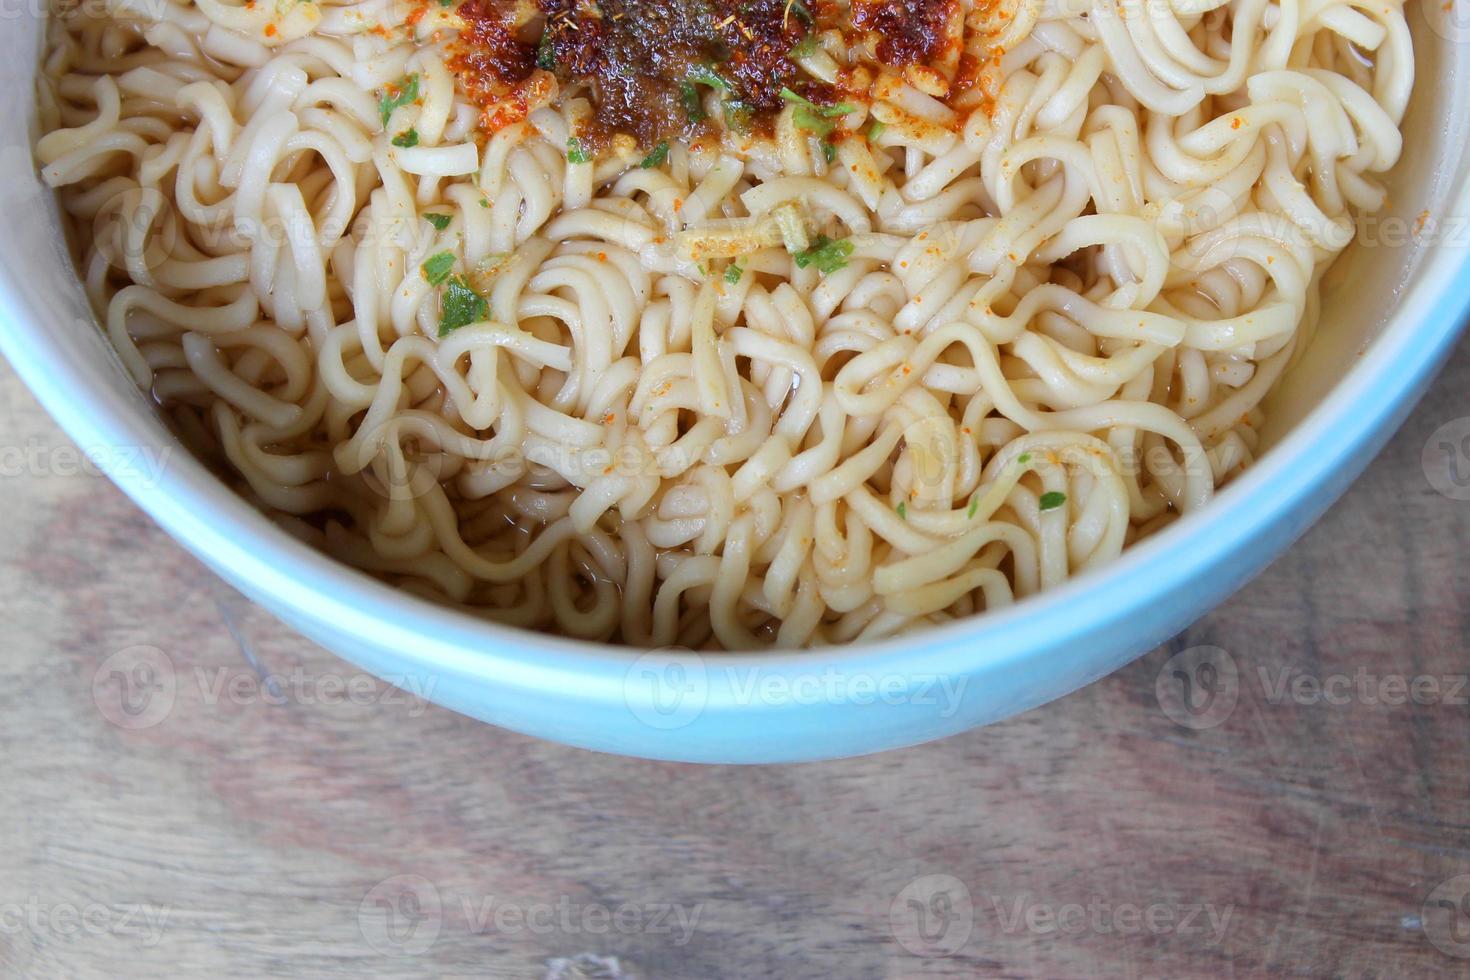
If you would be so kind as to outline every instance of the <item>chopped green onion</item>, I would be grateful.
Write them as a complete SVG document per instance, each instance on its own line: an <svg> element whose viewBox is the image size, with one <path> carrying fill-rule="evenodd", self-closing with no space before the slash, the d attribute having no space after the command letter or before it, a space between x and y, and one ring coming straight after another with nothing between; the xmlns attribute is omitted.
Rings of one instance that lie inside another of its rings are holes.
<svg viewBox="0 0 1470 980"><path fill-rule="evenodd" d="M419 77L416 73L407 75L399 84L389 87L379 102L379 110L382 123L386 125L393 111L402 106L411 104L417 100ZM396 95L390 94L396 90Z"/></svg>
<svg viewBox="0 0 1470 980"><path fill-rule="evenodd" d="M697 88L691 82L685 81L679 84L678 89L681 103L689 122L698 123L706 117Z"/></svg>
<svg viewBox="0 0 1470 980"><path fill-rule="evenodd" d="M805 25L809 27L813 25L815 20L810 10L802 0L788 0L786 9L795 14L800 21Z"/></svg>
<svg viewBox="0 0 1470 980"><path fill-rule="evenodd" d="M836 147L831 143L824 140L821 144L822 152L826 163L830 164L835 161L837 154Z"/></svg>
<svg viewBox="0 0 1470 980"><path fill-rule="evenodd" d="M737 264L733 263L726 268L724 275L724 279L727 284L735 285L739 283L743 275L743 269Z"/></svg>
<svg viewBox="0 0 1470 980"><path fill-rule="evenodd" d="M639 163L640 169L650 169L660 166L666 162L669 151L669 144L666 140L661 142Z"/></svg>
<svg viewBox="0 0 1470 980"><path fill-rule="evenodd" d="M438 0L440 7L448 7L452 6L455 2L455 0Z"/></svg>
<svg viewBox="0 0 1470 980"><path fill-rule="evenodd" d="M739 132L743 132L749 129L754 113L754 109L747 101L728 99L723 102L723 112L727 125L732 129Z"/></svg>
<svg viewBox="0 0 1470 980"><path fill-rule="evenodd" d="M729 82L709 65L698 64L690 67L686 77L691 82L704 85L724 91L730 91L731 87Z"/></svg>
<svg viewBox="0 0 1470 980"><path fill-rule="evenodd" d="M411 148L417 146L419 141L419 137L415 128L411 128L394 137L391 141L394 146L405 148Z"/></svg>
<svg viewBox="0 0 1470 980"><path fill-rule="evenodd" d="M799 128L823 137L830 135L836 127L835 119L855 110L850 104L844 103L834 106L818 106L787 88L783 88L781 92L782 98L796 107L792 117L794 124Z"/></svg>
<svg viewBox="0 0 1470 980"><path fill-rule="evenodd" d="M567 142L567 159L569 164L583 164L588 163L590 158L585 151L579 138L575 137L570 137Z"/></svg>
<svg viewBox="0 0 1470 980"><path fill-rule="evenodd" d="M804 108L799 107L794 111L792 119L797 128L824 137L829 135L836 129L836 124L832 120L823 118Z"/></svg>
<svg viewBox="0 0 1470 980"><path fill-rule="evenodd" d="M432 285L440 285L448 278L455 261L455 257L453 253L446 251L435 254L428 258L421 266L421 271L425 279Z"/></svg>
<svg viewBox="0 0 1470 980"><path fill-rule="evenodd" d="M818 43L816 35L808 34L788 52L788 57L794 61L813 56L818 50Z"/></svg>
<svg viewBox="0 0 1470 980"><path fill-rule="evenodd" d="M443 337L465 325L487 319L488 315L488 304L485 298L473 290L464 276L453 276L449 279L441 304L441 317L438 336Z"/></svg>
<svg viewBox="0 0 1470 980"><path fill-rule="evenodd" d="M1017 462L1024 465L1030 462L1032 456L1028 453L1023 453L1017 458Z"/></svg>
<svg viewBox="0 0 1470 980"><path fill-rule="evenodd" d="M979 501L979 494L977 493L971 500L969 506L967 515L969 519L973 519L978 511Z"/></svg>
<svg viewBox="0 0 1470 980"><path fill-rule="evenodd" d="M1061 507L1067 500L1065 493L1054 491L1049 491L1041 495L1039 502L1040 511L1049 511Z"/></svg>
<svg viewBox="0 0 1470 980"><path fill-rule="evenodd" d="M452 222L452 215L432 212L426 212L423 216L429 223L438 230L442 231Z"/></svg>
<svg viewBox="0 0 1470 980"><path fill-rule="evenodd" d="M815 266L822 274L829 274L846 266L848 257L853 253L853 246L850 240L844 239L835 241L819 235L809 248L794 255L794 262L800 268Z"/></svg>
<svg viewBox="0 0 1470 980"><path fill-rule="evenodd" d="M438 334L442 337L468 324L486 319L488 315L488 302L471 288L464 276L453 276L449 280L441 305L441 319Z"/></svg>
<svg viewBox="0 0 1470 980"><path fill-rule="evenodd" d="M887 127L884 123L875 119L871 123L867 129L866 137L870 141L876 141L882 134Z"/></svg>
<svg viewBox="0 0 1470 980"><path fill-rule="evenodd" d="M551 31L549 30L544 31L538 43L536 54L536 64L538 68L549 71L554 71L556 66L555 53Z"/></svg>
<svg viewBox="0 0 1470 980"><path fill-rule="evenodd" d="M830 106L820 106L796 93L788 87L783 87L780 94L783 100L798 105L827 118L835 118L847 115L855 111L855 107L845 102Z"/></svg>
<svg viewBox="0 0 1470 980"><path fill-rule="evenodd" d="M491 207L490 203L488 199L482 197L479 201L479 205L483 208L487 209Z"/></svg>
<svg viewBox="0 0 1470 980"><path fill-rule="evenodd" d="M896 510L898 517L903 520L906 520L906 502L900 501L897 505Z"/></svg>

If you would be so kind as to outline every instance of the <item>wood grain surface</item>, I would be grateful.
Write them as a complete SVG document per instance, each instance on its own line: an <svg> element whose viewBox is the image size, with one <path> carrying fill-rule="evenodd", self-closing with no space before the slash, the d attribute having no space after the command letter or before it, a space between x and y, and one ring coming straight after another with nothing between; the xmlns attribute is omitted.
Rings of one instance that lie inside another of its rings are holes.
<svg viewBox="0 0 1470 980"><path fill-rule="evenodd" d="M496 730L381 686L237 596L182 551L103 478L78 467L74 450L6 367L0 367L0 615L7 628L0 688L0 975L23 977L607 977L684 978L1466 976L1470 966L1470 561L1470 486L1470 440L1470 347L1463 347L1408 424L1330 515L1261 577L1165 648L1066 699L981 731L877 757L789 767L711 768L606 757ZM135 668L164 655L172 687L164 711L129 696L123 682L158 687L158 675L113 676L120 656Z"/></svg>

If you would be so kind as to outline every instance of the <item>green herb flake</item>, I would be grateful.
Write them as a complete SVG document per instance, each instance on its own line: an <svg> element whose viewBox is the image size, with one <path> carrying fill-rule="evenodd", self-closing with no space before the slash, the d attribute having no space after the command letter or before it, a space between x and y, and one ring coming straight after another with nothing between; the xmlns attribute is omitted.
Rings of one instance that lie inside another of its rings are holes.
<svg viewBox="0 0 1470 980"><path fill-rule="evenodd" d="M796 16L799 21L805 26L810 27L815 24L815 19L811 11L802 0L790 0L787 6L790 12Z"/></svg>
<svg viewBox="0 0 1470 980"><path fill-rule="evenodd" d="M1017 458L1017 462L1023 465L1028 464L1031 460L1031 455L1028 453L1023 453Z"/></svg>
<svg viewBox="0 0 1470 980"><path fill-rule="evenodd" d="M686 116L690 123L697 123L703 121L706 117L698 90L692 83L685 81L679 84L678 89L680 100Z"/></svg>
<svg viewBox="0 0 1470 980"><path fill-rule="evenodd" d="M754 109L749 102L740 100L728 99L723 102L723 112L727 127L737 132L745 132L749 130L754 114Z"/></svg>
<svg viewBox="0 0 1470 980"><path fill-rule="evenodd" d="M737 284L741 281L743 274L743 269L737 264L731 264L725 269L724 276L724 281L728 284L733 285Z"/></svg>
<svg viewBox="0 0 1470 980"><path fill-rule="evenodd" d="M854 107L848 103L843 103L833 106L819 106L796 93L789 88L783 88L780 96L795 107L792 118L794 124L799 128L823 137L830 135L836 128L836 119L854 111Z"/></svg>
<svg viewBox="0 0 1470 980"><path fill-rule="evenodd" d="M556 67L555 53L551 31L548 29L542 34L536 50L536 64L538 68L548 71L554 71Z"/></svg>
<svg viewBox="0 0 1470 980"><path fill-rule="evenodd" d="M414 103L419 98L419 76L415 73L406 76L398 83L387 88L379 103L379 110L382 124L386 125L393 111L400 107Z"/></svg>
<svg viewBox="0 0 1470 980"><path fill-rule="evenodd" d="M452 221L452 215L440 213L427 212L422 215L436 230L444 231Z"/></svg>
<svg viewBox="0 0 1470 980"><path fill-rule="evenodd" d="M1066 503L1067 498L1064 493L1056 491L1049 491L1042 494L1039 502L1040 510L1044 512L1052 510L1060 507Z"/></svg>
<svg viewBox="0 0 1470 980"><path fill-rule="evenodd" d="M482 208L489 209L491 206L489 200L485 198L481 198L478 203Z"/></svg>
<svg viewBox="0 0 1470 980"><path fill-rule="evenodd" d="M866 136L869 141L876 141L887 128L885 124L878 120L873 120L867 129Z"/></svg>
<svg viewBox="0 0 1470 980"><path fill-rule="evenodd" d="M419 136L413 127L394 137L391 142L395 146L403 148L411 148L417 146L419 141Z"/></svg>
<svg viewBox="0 0 1470 980"><path fill-rule="evenodd" d="M798 94L788 87L783 87L780 94L783 100L808 110L825 118L836 118L847 115L855 111L855 106L845 102L830 106L820 106Z"/></svg>
<svg viewBox="0 0 1470 980"><path fill-rule="evenodd" d="M906 502L901 501L897 505L896 512L899 518L906 521Z"/></svg>
<svg viewBox="0 0 1470 980"><path fill-rule="evenodd" d="M567 159L569 164L575 165L588 163L590 158L584 149L580 140L576 137L570 137L567 142Z"/></svg>
<svg viewBox="0 0 1470 980"><path fill-rule="evenodd" d="M439 6L446 8L453 6L456 0L438 0Z"/></svg>
<svg viewBox="0 0 1470 980"><path fill-rule="evenodd" d="M456 275L449 278L441 302L441 317L438 336L443 337L465 325L487 319L489 310L487 300L472 289L465 277Z"/></svg>
<svg viewBox="0 0 1470 980"><path fill-rule="evenodd" d="M438 286L448 278L455 261L455 257L453 253L446 251L435 254L427 259L421 266L421 271L425 279L432 285Z"/></svg>
<svg viewBox="0 0 1470 980"><path fill-rule="evenodd" d="M731 91L731 84L712 67L708 65L699 64L691 67L686 76L689 82L706 86L724 91Z"/></svg>
<svg viewBox="0 0 1470 980"><path fill-rule="evenodd" d="M661 142L643 158L639 165L640 169L651 169L663 165L667 160L670 148L667 140Z"/></svg>
<svg viewBox="0 0 1470 980"><path fill-rule="evenodd" d="M788 52L788 57L794 61L813 56L819 49L816 35L808 34Z"/></svg>
<svg viewBox="0 0 1470 980"><path fill-rule="evenodd" d="M835 161L837 154L836 147L831 143L827 141L822 141L821 146L825 162L830 165Z"/></svg>
<svg viewBox="0 0 1470 980"><path fill-rule="evenodd" d="M824 118L803 107L798 107L793 114L792 119L797 128L824 137L829 135L836 129L836 123L829 119Z"/></svg>
<svg viewBox="0 0 1470 980"><path fill-rule="evenodd" d="M968 509L967 518L972 519L975 517L978 510L979 502L979 496L978 493L971 499Z"/></svg>
<svg viewBox="0 0 1470 980"><path fill-rule="evenodd" d="M807 250L795 253L794 260L798 268L816 267L818 271L825 275L839 270L847 265L847 260L853 252L853 246L850 240L844 239L835 241L823 236L819 236Z"/></svg>

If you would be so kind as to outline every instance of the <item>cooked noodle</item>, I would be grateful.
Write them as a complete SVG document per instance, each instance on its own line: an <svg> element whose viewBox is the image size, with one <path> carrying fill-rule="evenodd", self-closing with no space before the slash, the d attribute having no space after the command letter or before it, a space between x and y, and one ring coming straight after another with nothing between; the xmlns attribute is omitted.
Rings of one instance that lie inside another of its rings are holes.
<svg viewBox="0 0 1470 980"><path fill-rule="evenodd" d="M63 7L52 18L42 74L39 162L75 228L83 282L126 368L190 441L213 453L255 503L332 555L420 594L525 627L633 644L736 648L824 644L877 637L998 608L1115 558L1126 546L1200 506L1255 456L1264 397L1311 335L1322 271L1385 194L1373 177L1394 165L1413 72L1411 41L1398 0L1127 2L1053 0L966 11L964 50L986 66L967 98L939 100L931 77L954 78L955 62L874 76L871 99L853 105L831 150L781 112L772 139L675 140L659 163L624 141L588 160L569 150L588 104L577 92L539 91L525 118L488 133L450 65L456 13L437 4L108 0L105 15ZM431 259L447 252L468 324L439 336L453 299ZM814 76L838 70L846 53L831 44L802 60ZM839 239L833 263L796 263L822 234ZM417 89L384 120L379 100L408 77Z"/></svg>

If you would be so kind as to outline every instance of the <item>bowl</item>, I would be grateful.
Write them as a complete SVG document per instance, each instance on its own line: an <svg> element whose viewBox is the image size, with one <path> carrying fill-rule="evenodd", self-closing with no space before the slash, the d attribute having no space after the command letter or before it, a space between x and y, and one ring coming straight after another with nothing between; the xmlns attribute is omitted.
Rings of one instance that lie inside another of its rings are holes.
<svg viewBox="0 0 1470 980"><path fill-rule="evenodd" d="M1107 674L1177 633L1248 581L1301 535L1350 484L1403 421L1452 347L1470 303L1470 156L1470 100L1466 100L1469 29L1458 27L1434 0L1408 11L1418 51L1418 80L1405 125L1405 154L1390 181L1390 209L1370 222L1329 273L1318 335L1270 400L1264 456L1207 506L1133 548L1112 564L1002 611L885 641L803 652L702 654L681 650L639 651L520 631L417 598L327 558L279 529L187 454L129 379L86 304L65 245L54 198L39 181L31 153L36 114L30 98L42 27L34 9L20 13L0 39L5 89L13 94L0 108L0 196L7 227L0 239L0 349L61 427L158 524L226 581L312 640L379 676L465 714L524 733L597 750L659 759L727 763L783 762L849 756L924 742L983 725L1052 700Z"/></svg>

